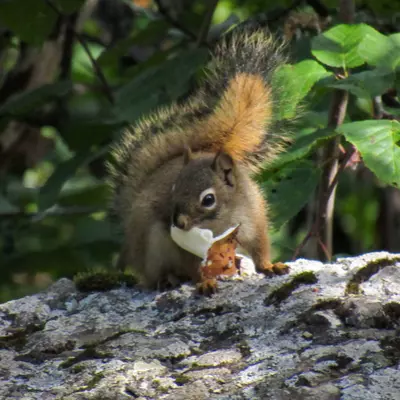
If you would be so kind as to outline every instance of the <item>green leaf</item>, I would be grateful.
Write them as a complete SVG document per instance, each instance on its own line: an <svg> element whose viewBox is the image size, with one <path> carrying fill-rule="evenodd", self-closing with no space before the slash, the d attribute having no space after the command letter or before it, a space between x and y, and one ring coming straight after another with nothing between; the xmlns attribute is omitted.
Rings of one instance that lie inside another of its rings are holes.
<svg viewBox="0 0 400 400"><path fill-rule="evenodd" d="M366 0L364 3L368 10L371 10L374 15L379 16L379 18L385 17L393 18L394 15L400 11L400 3L396 1L390 0L382 0L378 1L374 0Z"/></svg>
<svg viewBox="0 0 400 400"><path fill-rule="evenodd" d="M388 71L400 70L400 35L399 33L388 36L386 36L371 28L370 28L365 37L361 42L358 49L359 56L369 64Z"/></svg>
<svg viewBox="0 0 400 400"><path fill-rule="evenodd" d="M163 64L157 67L149 69L140 74L116 92L115 97L116 100L115 113L119 118L129 122L134 122L141 116L158 106L169 102L184 94L188 90L189 86L190 80L199 67L203 65L207 59L209 52L205 49L200 48L182 52L176 57L163 63Z"/></svg>
<svg viewBox="0 0 400 400"><path fill-rule="evenodd" d="M0 24L9 29L22 40L28 44L39 45L43 43L51 34L55 26L58 16L57 12L47 4L45 0L0 0ZM53 0L55 6L65 15L69 14L78 10L83 5L85 0Z"/></svg>
<svg viewBox="0 0 400 400"><path fill-rule="evenodd" d="M321 62L332 67L339 67L344 69L353 68L361 65L364 63L364 59L358 54L358 47L360 43L372 28L365 24L350 25L342 24L334 27L313 39L312 44L312 54Z"/></svg>
<svg viewBox="0 0 400 400"><path fill-rule="evenodd" d="M57 18L56 12L47 5L45 1L41 0L2 0L0 3L0 24L12 31L22 40L33 45L39 45L49 36L53 29Z"/></svg>
<svg viewBox="0 0 400 400"><path fill-rule="evenodd" d="M79 206L96 207L102 207L106 208L108 204L109 198L109 186L105 183L100 183L93 185L86 185L82 187L75 189L64 190L60 195L58 200L58 204L63 207Z"/></svg>
<svg viewBox="0 0 400 400"><path fill-rule="evenodd" d="M142 73L153 68L156 68L167 61L169 57L175 53L180 46L177 46L172 48L162 51L157 52L147 59L147 60L135 65L128 68L124 71L124 76L120 79L125 83L126 83L133 79L134 79Z"/></svg>
<svg viewBox="0 0 400 400"><path fill-rule="evenodd" d="M0 108L0 116L13 116L26 114L33 110L37 109L48 102L62 97L68 94L72 89L72 83L69 81L63 81L52 84L47 84L35 89L19 93L9 98Z"/></svg>
<svg viewBox="0 0 400 400"><path fill-rule="evenodd" d="M109 266L111 262L112 255L117 249L115 242L107 241L102 241L90 242L86 241L86 243L79 244L71 243L67 243L48 250L19 252L17 256L12 258L7 262L2 262L2 268L0 272L2 272L1 283L5 278L4 273L14 274L20 272L31 274L38 272L49 272L54 278L65 277L72 277L77 273L93 267L94 265ZM60 224L63 222L61 218Z"/></svg>
<svg viewBox="0 0 400 400"><path fill-rule="evenodd" d="M274 163L270 165L259 174L257 178L258 181L262 182L269 179L271 175L275 174L279 170L287 165L305 158L309 156L313 151L327 141L338 134L331 129L316 129L318 130L312 129L306 129L299 131L297 137L293 143Z"/></svg>
<svg viewBox="0 0 400 400"><path fill-rule="evenodd" d="M86 83L90 83L97 82L97 77L93 69L93 67L89 57L86 51L80 43L76 43L73 50L72 65L72 77L74 81ZM91 53L95 59L104 49L104 47L98 44L90 43L88 46Z"/></svg>
<svg viewBox="0 0 400 400"><path fill-rule="evenodd" d="M2 265L6 273L8 272L14 274L20 272L31 274L47 272L52 275L60 276L67 276L71 277L76 273L85 269L85 268L90 266L82 260L82 249L73 247L61 246L60 247L46 251L36 251L26 252L19 254L3 264ZM6 278L3 274L2 281Z"/></svg>
<svg viewBox="0 0 400 400"><path fill-rule="evenodd" d="M393 87L395 76L392 72L381 71L378 68L370 71L365 71L351 75L345 79L337 81L335 83L326 85L329 87L346 90L358 97L366 97L370 96L374 97L382 94L389 88Z"/></svg>
<svg viewBox="0 0 400 400"><path fill-rule="evenodd" d="M164 20L158 20L154 21L151 21L146 28L137 33L135 32L128 37L120 40L115 43L115 45L101 53L97 60L101 66L117 66L121 57L125 55L132 45L139 46L145 46L152 45L161 38L165 37L165 33L170 25Z"/></svg>
<svg viewBox="0 0 400 400"><path fill-rule="evenodd" d="M270 210L270 215L274 228L279 229L285 223L295 216L305 205L309 200L315 189L320 175L320 170L311 162L301 160L293 163L272 175L267 181L261 185L267 197Z"/></svg>
<svg viewBox="0 0 400 400"><path fill-rule="evenodd" d="M52 206L56 202L60 192L66 181L74 175L77 169L87 164L99 156L99 154L107 151L107 146L100 151L85 149L79 152L72 158L59 164L53 173L42 187L40 190L38 200L39 209L42 211Z"/></svg>
<svg viewBox="0 0 400 400"><path fill-rule="evenodd" d="M167 104L169 100L167 96L162 91L162 89L154 89L154 93L150 93L145 97L142 91L140 96L138 91L135 96L133 92L130 104L128 101L122 103L118 102L116 105L116 111L121 119L128 123L134 123L143 116L149 113L154 110L158 107L164 104ZM117 106L120 104L120 107Z"/></svg>
<svg viewBox="0 0 400 400"><path fill-rule="evenodd" d="M106 115L88 116L89 117L81 116L77 116L74 118L70 119L60 127L60 132L65 141L72 150L80 151L80 150L89 148L94 145L101 145L102 143L107 142L113 137L114 133L120 130L124 126L123 122L115 118L104 113Z"/></svg>
<svg viewBox="0 0 400 400"><path fill-rule="evenodd" d="M0 196L0 212L3 216L4 215L8 213L13 213L19 210L18 209L18 208L11 203L4 197L1 194Z"/></svg>
<svg viewBox="0 0 400 400"><path fill-rule="evenodd" d="M75 227L75 233L73 239L73 244L79 245L96 242L118 242L117 234L115 236L115 230L111 224L109 219L95 220L90 217L86 217L79 220Z"/></svg>
<svg viewBox="0 0 400 400"><path fill-rule="evenodd" d="M377 66L382 59L382 58L386 56L390 48L388 37L372 28L365 36L361 42L359 46L358 51L359 55L370 65Z"/></svg>
<svg viewBox="0 0 400 400"><path fill-rule="evenodd" d="M285 65L277 70L273 77L272 86L278 90L280 99L285 100L276 105L275 115L278 120L290 118L294 117L296 113L298 104L308 93L316 82L332 74L324 69L324 67L314 60L305 60L294 65Z"/></svg>
<svg viewBox="0 0 400 400"><path fill-rule="evenodd" d="M84 4L86 0L52 0L57 7L64 15L66 14L70 14L79 10Z"/></svg>
<svg viewBox="0 0 400 400"><path fill-rule="evenodd" d="M395 82L394 86L397 91L397 93L400 93L400 71L397 71L395 75Z"/></svg>
<svg viewBox="0 0 400 400"><path fill-rule="evenodd" d="M354 144L360 152L365 163L375 174L381 181L393 186L400 187L400 124L398 121L382 120L368 120L364 121L347 123L340 126L337 131L345 136L348 141Z"/></svg>
<svg viewBox="0 0 400 400"><path fill-rule="evenodd" d="M61 189L64 184L76 171L87 159L90 151L86 150L79 153L72 158L58 165L56 169L43 186L40 190L39 195L38 201L39 209L42 211L50 207L55 203Z"/></svg>

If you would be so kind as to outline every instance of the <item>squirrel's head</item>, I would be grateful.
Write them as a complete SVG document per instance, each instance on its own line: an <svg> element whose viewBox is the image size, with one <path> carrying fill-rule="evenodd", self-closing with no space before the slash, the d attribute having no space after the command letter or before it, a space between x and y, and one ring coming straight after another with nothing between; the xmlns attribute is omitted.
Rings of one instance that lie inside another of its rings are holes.
<svg viewBox="0 0 400 400"><path fill-rule="evenodd" d="M212 155L203 156L196 158L192 157L190 149L186 149L184 156L184 165L175 183L172 188L172 208L171 212L172 218L172 224L183 230L189 230L195 226L207 226L208 222L216 220L221 211L229 209L228 205L232 200L233 194L236 190L236 168L233 159L226 153L222 152Z"/></svg>

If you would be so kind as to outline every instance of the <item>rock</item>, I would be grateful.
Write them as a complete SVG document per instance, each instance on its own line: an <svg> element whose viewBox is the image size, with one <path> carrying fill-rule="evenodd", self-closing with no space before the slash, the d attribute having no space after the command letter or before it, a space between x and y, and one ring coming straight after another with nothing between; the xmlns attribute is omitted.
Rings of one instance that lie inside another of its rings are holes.
<svg viewBox="0 0 400 400"><path fill-rule="evenodd" d="M369 400L375 399L400 400L400 256L382 252L341 259L329 265L301 259L290 264L290 275L267 278L258 274L239 281L228 280L221 282L219 292L210 298L197 295L194 286L188 285L161 293L122 288L105 292L79 293L70 280L61 279L45 292L0 304L0 399L49 400L104 400L147 399L192 400L213 399L218 400L271 399Z"/></svg>

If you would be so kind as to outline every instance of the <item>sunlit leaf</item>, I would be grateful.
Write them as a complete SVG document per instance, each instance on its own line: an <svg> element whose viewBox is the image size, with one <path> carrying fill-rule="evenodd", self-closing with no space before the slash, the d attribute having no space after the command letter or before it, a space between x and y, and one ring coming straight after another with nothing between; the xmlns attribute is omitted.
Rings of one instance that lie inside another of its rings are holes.
<svg viewBox="0 0 400 400"><path fill-rule="evenodd" d="M362 65L365 61L358 53L358 47L360 43L372 28L365 24L360 24L350 25L342 24L334 27L314 38L312 42L312 54L321 62L332 67L340 67L345 69L352 68Z"/></svg>
<svg viewBox="0 0 400 400"><path fill-rule="evenodd" d="M89 57L85 49L78 43L74 47L72 62L72 75L74 80L85 83L92 83L97 81L97 76ZM90 43L88 45L91 55L96 59L105 48L101 45Z"/></svg>
<svg viewBox="0 0 400 400"><path fill-rule="evenodd" d="M360 152L365 163L376 175L379 179L388 184L393 186L400 187L400 122L393 120L367 120L357 122L347 123L340 126L337 131L343 134L349 142L353 143Z"/></svg>
<svg viewBox="0 0 400 400"><path fill-rule="evenodd" d="M369 64L380 68L386 71L391 71L400 70L400 35L399 33L388 36L386 36L371 28L370 28L360 44L358 50L358 54Z"/></svg>
<svg viewBox="0 0 400 400"><path fill-rule="evenodd" d="M277 88L281 101L275 105L275 118L279 119L293 118L297 111L298 104L308 93L316 82L331 75L322 65L313 60L305 60L294 65L285 65L275 72L272 83L273 87Z"/></svg>

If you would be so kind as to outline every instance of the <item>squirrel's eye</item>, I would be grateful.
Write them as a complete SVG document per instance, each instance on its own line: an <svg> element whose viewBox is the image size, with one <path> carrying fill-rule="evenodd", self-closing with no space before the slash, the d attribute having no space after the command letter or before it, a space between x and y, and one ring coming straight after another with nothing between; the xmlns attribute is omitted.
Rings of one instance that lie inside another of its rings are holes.
<svg viewBox="0 0 400 400"><path fill-rule="evenodd" d="M203 198L202 203L202 205L207 208L212 206L215 202L215 198L213 194L208 194Z"/></svg>
<svg viewBox="0 0 400 400"><path fill-rule="evenodd" d="M216 204L216 199L215 192L213 188L209 188L202 192L200 196L200 202L201 206L205 208L210 209L214 208Z"/></svg>

